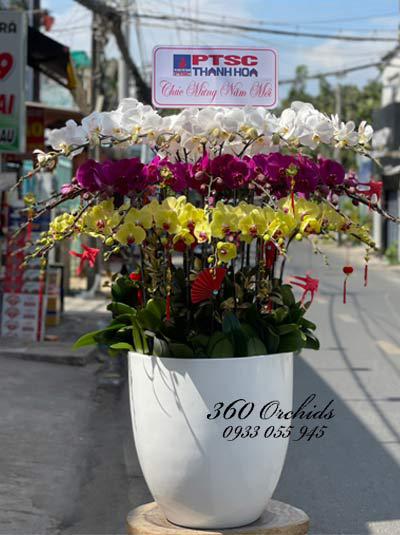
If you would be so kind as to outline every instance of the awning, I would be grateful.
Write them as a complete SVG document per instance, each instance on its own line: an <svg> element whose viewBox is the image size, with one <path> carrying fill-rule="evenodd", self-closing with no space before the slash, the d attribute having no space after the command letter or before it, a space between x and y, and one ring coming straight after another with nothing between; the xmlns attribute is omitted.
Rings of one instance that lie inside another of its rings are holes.
<svg viewBox="0 0 400 535"><path fill-rule="evenodd" d="M75 77L73 65L71 61L69 48L62 44L48 37L33 27L28 27L28 55L27 62L30 67L41 72L61 85L71 90L76 88L77 82Z"/></svg>

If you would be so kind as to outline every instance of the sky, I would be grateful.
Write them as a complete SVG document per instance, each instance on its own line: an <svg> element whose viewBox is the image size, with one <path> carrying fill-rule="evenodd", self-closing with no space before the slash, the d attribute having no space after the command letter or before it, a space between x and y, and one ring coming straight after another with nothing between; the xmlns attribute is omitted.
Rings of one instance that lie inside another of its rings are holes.
<svg viewBox="0 0 400 535"><path fill-rule="evenodd" d="M151 65L151 50L156 45L248 45L273 47L279 51L279 78L283 80L293 78L297 64L307 65L310 74L314 74L376 62L396 45L392 42L357 42L337 41L329 38L319 39L268 34L243 33L229 29L229 21L250 26L263 26L291 31L352 35L371 37L397 37L400 20L400 0L291 0L136 0L138 13L178 15L227 23L227 31L204 27L207 31L197 31L186 24L177 28L176 23L143 19L138 27L132 18L130 46L135 61L149 72ZM49 9L55 18L53 29L48 35L68 46L73 50L85 50L90 54L90 35L91 13L72 0L42 0L43 7ZM369 80L379 76L376 68L353 72L341 78L341 83L354 83L362 86ZM118 51L112 40L107 47L107 57L118 57ZM314 93L318 83L310 81L308 89ZM283 97L289 86L281 86L280 92ZM135 2L129 1L130 11L134 11ZM336 83L336 77L330 77L329 81Z"/></svg>

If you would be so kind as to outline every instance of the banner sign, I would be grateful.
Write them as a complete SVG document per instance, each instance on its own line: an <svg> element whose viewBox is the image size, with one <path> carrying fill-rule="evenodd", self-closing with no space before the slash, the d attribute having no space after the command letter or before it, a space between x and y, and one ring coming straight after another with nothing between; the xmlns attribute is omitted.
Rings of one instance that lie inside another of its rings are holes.
<svg viewBox="0 0 400 535"><path fill-rule="evenodd" d="M0 152L25 152L25 81L26 59L26 14L21 11L0 11Z"/></svg>
<svg viewBox="0 0 400 535"><path fill-rule="evenodd" d="M26 130L26 152L30 154L36 149L45 150L45 144L44 146L45 138L44 133L45 129L44 122L45 118L44 115L44 108L28 107L26 113L27 113Z"/></svg>
<svg viewBox="0 0 400 535"><path fill-rule="evenodd" d="M158 46L153 49L153 69L152 98L154 106L160 108L172 108L193 106L197 107L214 106L260 106L270 108L277 106L278 92L278 56L276 51L270 48L246 47L182 47Z"/></svg>

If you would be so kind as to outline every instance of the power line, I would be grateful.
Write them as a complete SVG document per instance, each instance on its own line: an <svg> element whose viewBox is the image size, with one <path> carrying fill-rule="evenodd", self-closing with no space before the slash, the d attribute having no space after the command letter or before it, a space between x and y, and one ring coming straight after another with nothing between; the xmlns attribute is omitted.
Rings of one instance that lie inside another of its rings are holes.
<svg viewBox="0 0 400 535"><path fill-rule="evenodd" d="M309 75L302 77L303 80L317 79L322 78L329 76L338 76L347 74L347 73L356 71L363 70L374 67L378 67L384 64L380 61L381 62L370 63L352 67L344 68L339 70L331 71ZM294 78L292 79L280 80L279 83L280 85L291 84L298 80Z"/></svg>
<svg viewBox="0 0 400 535"><path fill-rule="evenodd" d="M354 17L332 19L328 19L309 21L310 20L304 21L291 22L283 21L266 21L257 19L253 19L230 15L229 19L230 21L234 20L258 26L268 25L269 26L280 26L297 27L312 24L329 24L339 22L354 22L355 18ZM357 21L378 18L386 18L399 15L396 12L394 13L390 13L382 14L378 13L356 18ZM214 17L220 17L223 21L228 23L227 17L223 16L221 17L220 13L202 9L196 13L196 16L203 15ZM169 0L169 4L177 7L179 11L188 12L184 4L172 4L172 0ZM391 31L386 29L373 30L364 29L361 31ZM157 2L157 7L155 13L159 14L160 11L159 6L159 2ZM153 12L149 8L148 13ZM396 27L393 31L397 31ZM361 30L353 30L357 32Z"/></svg>
<svg viewBox="0 0 400 535"><path fill-rule="evenodd" d="M204 20L191 17L165 15L167 14L154 15L147 13L138 14L132 13L131 17L135 18L138 17L147 19L169 21L174 22L178 21L205 26L223 28L229 27L230 28L242 31L280 35L299 37L305 37L323 39L329 39L345 41L362 42L398 42L397 38L381 37L365 37L353 35L340 35L305 32L288 31L284 30L278 30L270 28L260 28L236 24L218 22L210 20Z"/></svg>

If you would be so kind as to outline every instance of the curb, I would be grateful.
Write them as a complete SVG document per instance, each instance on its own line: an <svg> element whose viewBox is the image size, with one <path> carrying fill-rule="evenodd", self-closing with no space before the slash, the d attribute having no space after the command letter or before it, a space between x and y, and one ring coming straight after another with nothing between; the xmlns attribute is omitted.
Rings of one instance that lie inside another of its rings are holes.
<svg viewBox="0 0 400 535"><path fill-rule="evenodd" d="M81 348L73 351L71 343L53 342L30 342L12 339L13 338L0 338L0 357L15 358L26 360L34 361L77 366L84 366L95 360L96 348L91 347L87 348Z"/></svg>

